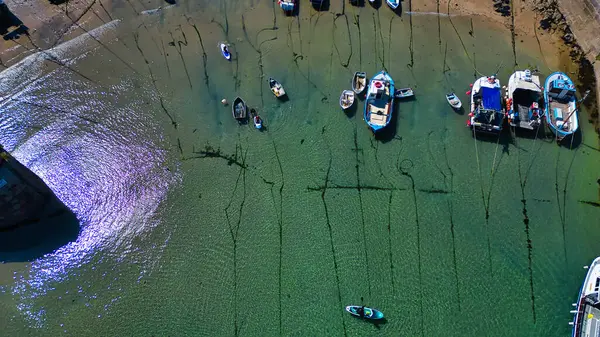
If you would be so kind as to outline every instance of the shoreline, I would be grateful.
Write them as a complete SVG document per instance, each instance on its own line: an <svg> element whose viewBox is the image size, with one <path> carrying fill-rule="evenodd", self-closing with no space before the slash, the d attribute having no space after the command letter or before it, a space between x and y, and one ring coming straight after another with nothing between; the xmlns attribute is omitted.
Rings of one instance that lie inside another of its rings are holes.
<svg viewBox="0 0 600 337"><path fill-rule="evenodd" d="M516 8L494 6L495 1L485 0L424 0L419 2L403 1L402 13L406 15L417 15L423 13L434 15L442 15L451 17L456 15L481 17L510 31L513 45L520 43L525 39L536 42L547 68L560 70L573 75L581 96L588 89L593 89L584 104L589 112L588 122L593 124L600 141L600 124L597 99L600 95L598 80L600 76L600 65L595 66L591 55L586 56L576 39L577 32L573 32L556 0L523 0ZM14 14L28 27L33 38L15 42L0 40L0 69L6 69L23 58L40 49L44 49L73 38L104 23L111 15L113 4L109 1L101 2L83 1L71 4L56 5L45 3L26 4L16 0L8 0L4 2ZM167 5L163 0L153 0L147 6L156 7ZM35 40L37 44L28 50L28 40ZM72 22L74 18L78 18L76 25ZM65 5L69 5L67 17Z"/></svg>

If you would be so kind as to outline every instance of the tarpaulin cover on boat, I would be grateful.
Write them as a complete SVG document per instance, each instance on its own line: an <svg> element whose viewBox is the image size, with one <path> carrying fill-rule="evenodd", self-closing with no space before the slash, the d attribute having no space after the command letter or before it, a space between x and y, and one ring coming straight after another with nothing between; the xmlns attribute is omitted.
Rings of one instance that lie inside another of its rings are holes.
<svg viewBox="0 0 600 337"><path fill-rule="evenodd" d="M481 88L482 100L482 104L485 109L489 109L499 111L501 110L501 99L500 88L495 88L483 87Z"/></svg>

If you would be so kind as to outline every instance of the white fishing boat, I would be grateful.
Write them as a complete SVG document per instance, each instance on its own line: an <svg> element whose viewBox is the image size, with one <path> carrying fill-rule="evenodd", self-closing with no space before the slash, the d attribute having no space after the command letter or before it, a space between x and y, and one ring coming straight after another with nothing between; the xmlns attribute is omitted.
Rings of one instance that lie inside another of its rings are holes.
<svg viewBox="0 0 600 337"><path fill-rule="evenodd" d="M476 80L472 87L471 96L471 108L467 125L476 131L480 132L495 133L499 133L502 129L504 117L501 100L501 91L500 82L494 75L487 77L482 77Z"/></svg>
<svg viewBox="0 0 600 337"><path fill-rule="evenodd" d="M539 77L532 74L530 70L517 71L511 75L506 90L506 107L508 111L508 121L511 126L532 130L536 129L541 125L543 113L540 108L540 103L542 96L542 90Z"/></svg>
<svg viewBox="0 0 600 337"><path fill-rule="evenodd" d="M457 97L455 93L448 93L445 95L448 102L454 109L461 109L462 105L462 104L461 100Z"/></svg>
<svg viewBox="0 0 600 337"><path fill-rule="evenodd" d="M570 312L575 315L574 320L569 323L573 326L572 333L572 337L596 337L600 335L600 299L599 295L600 287L600 257L597 257L588 268L588 271L579 294L578 301L572 305L577 309Z"/></svg>

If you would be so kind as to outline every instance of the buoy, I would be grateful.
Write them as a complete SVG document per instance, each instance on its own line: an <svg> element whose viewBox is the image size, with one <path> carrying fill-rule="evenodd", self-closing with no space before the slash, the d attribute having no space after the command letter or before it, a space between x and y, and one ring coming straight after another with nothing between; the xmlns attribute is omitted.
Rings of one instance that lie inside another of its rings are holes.
<svg viewBox="0 0 600 337"><path fill-rule="evenodd" d="M466 92L466 95L471 95L471 91L470 90Z"/></svg>
<svg viewBox="0 0 600 337"><path fill-rule="evenodd" d="M221 101L221 102L223 105L227 105L228 103L226 99L224 97Z"/></svg>
<svg viewBox="0 0 600 337"><path fill-rule="evenodd" d="M467 120L467 123L466 123L469 128L471 125L471 121L469 120Z"/></svg>
<svg viewBox="0 0 600 337"><path fill-rule="evenodd" d="M473 117L474 113L473 115L473 112L470 112L468 116L471 117Z"/></svg>
<svg viewBox="0 0 600 337"><path fill-rule="evenodd" d="M472 88L473 86L473 84L468 84L470 85L468 86Z"/></svg>

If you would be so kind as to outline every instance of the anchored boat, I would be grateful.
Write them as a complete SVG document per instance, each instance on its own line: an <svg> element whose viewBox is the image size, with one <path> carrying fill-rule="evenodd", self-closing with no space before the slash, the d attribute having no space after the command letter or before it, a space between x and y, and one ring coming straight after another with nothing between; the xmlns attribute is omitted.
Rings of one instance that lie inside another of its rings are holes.
<svg viewBox="0 0 600 337"><path fill-rule="evenodd" d="M445 95L448 102L454 109L461 109L462 105L462 104L461 100L457 97L455 93L448 93Z"/></svg>
<svg viewBox="0 0 600 337"><path fill-rule="evenodd" d="M400 3L400 0L386 0L386 2L391 9L395 10L399 7Z"/></svg>
<svg viewBox="0 0 600 337"><path fill-rule="evenodd" d="M232 114L234 118L240 122L244 122L247 118L247 107L245 102L240 97L236 97L232 105Z"/></svg>
<svg viewBox="0 0 600 337"><path fill-rule="evenodd" d="M388 125L392 117L395 88L393 80L387 72L381 71L372 78L369 83L365 105L364 115L364 119L374 133Z"/></svg>
<svg viewBox="0 0 600 337"><path fill-rule="evenodd" d="M276 80L272 78L269 78L269 84L270 88L274 95L278 98L280 98L286 95L286 93L281 83Z"/></svg>
<svg viewBox="0 0 600 337"><path fill-rule="evenodd" d="M225 43L221 43L220 42L219 47L224 58L228 60L231 60L231 54L229 51L228 47Z"/></svg>
<svg viewBox="0 0 600 337"><path fill-rule="evenodd" d="M262 120L255 109L253 108L250 109L250 114L254 124L255 128L260 130L262 127Z"/></svg>
<svg viewBox="0 0 600 337"><path fill-rule="evenodd" d="M552 132L556 135L558 140L573 134L578 128L578 115L576 105L577 100L575 95L576 91L575 86L571 79L565 74L561 72L555 72L546 79L544 87L544 98L546 103L545 110L545 117L548 125Z"/></svg>
<svg viewBox="0 0 600 337"><path fill-rule="evenodd" d="M293 12L294 10L295 4L295 0L278 0L278 4L282 9L284 12L289 13Z"/></svg>
<svg viewBox="0 0 600 337"><path fill-rule="evenodd" d="M414 96L414 92L412 88L406 87L408 88L404 88L398 89L395 91L395 98L405 98L412 97Z"/></svg>
<svg viewBox="0 0 600 337"><path fill-rule="evenodd" d="M339 102L341 107L345 110L349 108L354 104L355 98L355 94L353 91L349 90L344 90L341 95L340 98Z"/></svg>
<svg viewBox="0 0 600 337"><path fill-rule="evenodd" d="M504 114L501 101L500 82L494 75L487 77L482 77L476 80L472 87L471 98L471 110L467 124L476 131L492 133L499 133L502 129Z"/></svg>
<svg viewBox="0 0 600 337"><path fill-rule="evenodd" d="M574 319L570 324L573 326L572 337L581 337L598 336L600 325L600 298L599 294L600 288L600 257L597 257L592 263L589 268L578 297L578 302L573 304L577 309L570 312L575 314Z"/></svg>
<svg viewBox="0 0 600 337"><path fill-rule="evenodd" d="M356 306L350 305L352 306L346 306L345 310L354 316L373 320L379 320L384 318L384 316L382 312L376 309L371 308L363 306Z"/></svg>
<svg viewBox="0 0 600 337"><path fill-rule="evenodd" d="M367 80L366 76L367 76L365 72L355 72L352 82L352 87L353 91L357 94L361 94L365 89L367 85Z"/></svg>
<svg viewBox="0 0 600 337"><path fill-rule="evenodd" d="M542 95L542 89L540 85L540 81L538 75L533 75L529 69L522 71L517 71L510 76L508 86L506 92L506 105L508 112L508 121L511 126L532 130L536 129L541 125L542 119L542 115L540 107L540 103Z"/></svg>

